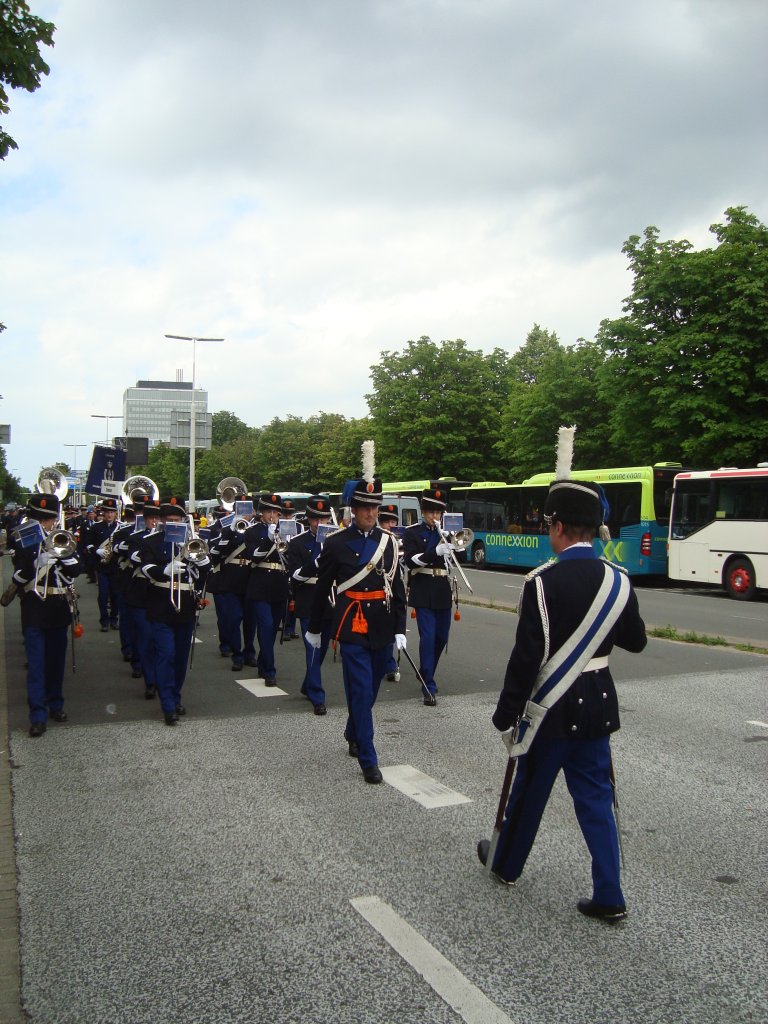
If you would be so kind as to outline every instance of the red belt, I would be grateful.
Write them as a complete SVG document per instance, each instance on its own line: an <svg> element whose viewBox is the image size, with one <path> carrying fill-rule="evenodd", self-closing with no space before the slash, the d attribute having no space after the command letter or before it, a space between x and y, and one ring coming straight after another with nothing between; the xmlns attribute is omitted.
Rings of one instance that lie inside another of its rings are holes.
<svg viewBox="0 0 768 1024"><path fill-rule="evenodd" d="M386 594L384 590L370 591L358 591L346 590L340 595L348 598L353 601L386 600Z"/></svg>

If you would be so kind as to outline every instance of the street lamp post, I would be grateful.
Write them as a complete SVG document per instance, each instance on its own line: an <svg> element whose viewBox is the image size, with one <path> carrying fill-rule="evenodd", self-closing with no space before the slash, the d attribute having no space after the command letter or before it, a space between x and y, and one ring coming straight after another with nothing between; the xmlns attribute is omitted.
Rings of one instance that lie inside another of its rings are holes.
<svg viewBox="0 0 768 1024"><path fill-rule="evenodd" d="M85 448L87 445L83 443L81 444L68 444L66 443L62 446L74 449L73 462L73 475L75 479L75 494L78 507L81 503L81 493L77 476L77 449L81 447Z"/></svg>
<svg viewBox="0 0 768 1024"><path fill-rule="evenodd" d="M123 419L122 415L113 415L95 414L91 414L91 418L98 418L106 420L106 440L109 445L110 434L109 429L109 424L110 420L115 419Z"/></svg>
<svg viewBox="0 0 768 1024"><path fill-rule="evenodd" d="M167 339L191 341L193 350L192 369L192 396L190 422L190 445L189 468L189 513L195 513L195 473L196 451L196 406L195 383L196 353L196 342L223 342L224 338L195 337L164 334Z"/></svg>

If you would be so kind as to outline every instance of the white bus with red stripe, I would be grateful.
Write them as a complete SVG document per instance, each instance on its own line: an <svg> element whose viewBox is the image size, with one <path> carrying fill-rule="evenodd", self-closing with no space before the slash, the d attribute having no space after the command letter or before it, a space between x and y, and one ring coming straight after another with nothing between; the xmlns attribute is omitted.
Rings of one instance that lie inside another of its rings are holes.
<svg viewBox="0 0 768 1024"><path fill-rule="evenodd" d="M669 526L668 557L669 579L722 585L731 597L742 600L752 599L759 588L768 588L768 463L761 463L758 467L750 469L723 468L709 471L678 473L675 478Z"/></svg>

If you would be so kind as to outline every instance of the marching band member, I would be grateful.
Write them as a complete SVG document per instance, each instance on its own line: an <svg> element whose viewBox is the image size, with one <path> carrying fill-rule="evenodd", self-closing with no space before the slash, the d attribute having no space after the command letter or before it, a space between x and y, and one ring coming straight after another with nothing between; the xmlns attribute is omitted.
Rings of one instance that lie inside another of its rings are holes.
<svg viewBox="0 0 768 1024"><path fill-rule="evenodd" d="M282 562L276 541L278 522L283 505L279 494L261 495L258 506L259 520L242 534L245 547L244 557L248 559L251 569L246 586L245 608L255 626L259 649L257 658L246 656L246 664L256 666L267 686L276 686L276 674L274 646L288 596L288 577Z"/></svg>
<svg viewBox="0 0 768 1024"><path fill-rule="evenodd" d="M543 512L556 562L545 563L526 577L519 605L519 624L492 724L502 732L519 723L509 754L517 756L517 770L492 863L493 874L508 885L517 881L531 849L553 784L561 768L592 860L593 897L579 901L576 908L585 915L612 923L626 918L626 905L620 882L620 850L613 804L612 768L609 735L620 728L617 692L608 666L608 655L614 645L636 653L646 647L646 634L637 599L624 570L597 556L591 542L604 520L600 489L596 484L570 480L573 428L561 428L555 483L551 484ZM482 863L487 863L491 843L483 839L476 850Z"/></svg>
<svg viewBox="0 0 768 1024"><path fill-rule="evenodd" d="M282 639L288 641L299 638L296 632L296 626L297 614L289 599L284 614L283 630ZM292 520L296 519L296 510L295 503L290 499L283 499L283 509L280 515L280 520Z"/></svg>
<svg viewBox="0 0 768 1024"><path fill-rule="evenodd" d="M124 592L124 607L131 626L133 658L132 667L134 678L144 677L144 699L153 699L157 692L156 662L150 624L147 617L147 591L149 583L141 568L141 541L156 530L160 522L160 501L148 498L135 506L144 518L143 530L134 530L117 544L118 552L129 561L130 575Z"/></svg>
<svg viewBox="0 0 768 1024"><path fill-rule="evenodd" d="M408 603L415 609L419 636L420 672L428 691L423 694L423 705L435 707L437 688L435 673L440 657L447 644L450 630L452 595L445 555L449 553L450 545L442 539L439 527L441 514L446 508L445 491L436 486L423 491L420 499L422 522L408 528L404 536L404 562L409 571Z"/></svg>
<svg viewBox="0 0 768 1024"><path fill-rule="evenodd" d="M69 554L59 557L44 545L24 547L17 543L13 558L14 570L13 580L21 590L21 621L27 659L27 694L30 723L29 736L40 737L46 730L48 717L57 722L67 721L67 715L64 710L63 685L67 647L68 628L73 619L68 590L81 570L75 546ZM29 519L39 522L46 535L56 528L60 510L59 497L49 494L33 494L25 510Z"/></svg>
<svg viewBox="0 0 768 1024"><path fill-rule="evenodd" d="M114 579L117 598L118 620L122 656L124 662L130 662L135 679L141 676L141 667L139 662L135 632L130 612L126 610L125 594L134 570L122 545L134 532L137 508L135 504L125 506L122 521L118 523L111 537L113 560L116 565Z"/></svg>
<svg viewBox="0 0 768 1024"><path fill-rule="evenodd" d="M197 591L201 586L211 562L207 557L193 565L184 560L179 546L166 540L163 530L144 536L140 543L141 570L150 582L147 591L147 616L150 626L155 655L157 687L166 726L175 726L186 711L181 702L182 689L185 681L198 606ZM184 499L172 497L162 502L159 510L163 525L186 523Z"/></svg>
<svg viewBox="0 0 768 1024"><path fill-rule="evenodd" d="M222 656L231 655L232 671L242 671L246 658L249 664L255 664L255 626L251 626L251 612L246 606L246 589L250 573L250 568L245 553L244 534L236 530L233 525L223 527L218 523L211 538L211 559L213 564L208 585L214 596L219 626L219 645Z"/></svg>
<svg viewBox="0 0 768 1024"><path fill-rule="evenodd" d="M95 561L98 587L98 601L101 632L108 632L110 627L116 631L119 627L119 615L117 599L116 583L117 562L112 558L111 547L111 536L117 527L118 508L116 498L105 497L97 507L102 516L101 521L95 523L88 533L87 551Z"/></svg>
<svg viewBox="0 0 768 1024"><path fill-rule="evenodd" d="M317 579L317 564L322 547L317 538L318 527L321 522L326 523L331 519L331 508L328 500L317 494L308 499L306 507L307 529L293 538L289 543L285 555L286 565L290 578L295 606L295 616L299 619L303 637L307 631ZM326 715L325 695L321 677L321 669L330 641L332 620L331 607L327 603L321 629L321 643L318 650L304 639L306 658L306 669L301 691L312 703L315 715Z"/></svg>
<svg viewBox="0 0 768 1024"><path fill-rule="evenodd" d="M221 522L229 513L223 506L217 506L210 513L211 524L208 543L212 565L207 578L207 593L213 597L217 626L219 651L222 657L231 658L233 654L233 649L227 635L227 618L225 593L226 585L222 571L224 559L217 549L223 530ZM240 640L240 623L237 625L238 649L241 653L241 662L239 667L242 668L242 644ZM240 608L239 622L242 621L242 608Z"/></svg>
<svg viewBox="0 0 768 1024"><path fill-rule="evenodd" d="M378 514L378 524L383 531L394 534L399 522L399 514L397 505L390 503L380 506ZM390 644L386 668L386 679L391 682L398 680L399 676L398 665L394 655L394 646ZM403 569L401 545L398 537L398 549L400 553L399 557L401 574Z"/></svg>
<svg viewBox="0 0 768 1024"><path fill-rule="evenodd" d="M374 743L373 707L386 669L388 650L394 639L398 649L405 647L406 604L403 584L398 568L398 552L395 538L377 527L377 510L382 501L381 482L375 478L373 441L365 441L363 445L363 478L357 482L351 499L353 524L326 540L318 565L318 580L306 637L308 643L319 650L322 644L322 629L332 588L336 588L333 630L335 641L340 641L345 691L349 713L345 733L350 755L357 757L366 782L376 784L383 782Z"/></svg>

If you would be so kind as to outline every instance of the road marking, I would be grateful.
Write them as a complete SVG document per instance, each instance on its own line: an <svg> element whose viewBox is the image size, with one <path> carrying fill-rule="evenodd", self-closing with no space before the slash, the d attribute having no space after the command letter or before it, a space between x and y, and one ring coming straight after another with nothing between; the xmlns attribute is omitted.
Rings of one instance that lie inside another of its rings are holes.
<svg viewBox="0 0 768 1024"><path fill-rule="evenodd" d="M768 729L768 723L760 721L753 720L749 720L746 724L760 727Z"/></svg>
<svg viewBox="0 0 768 1024"><path fill-rule="evenodd" d="M522 585L510 585L506 584L505 583L504 588L509 589L518 589L518 590L522 589Z"/></svg>
<svg viewBox="0 0 768 1024"><path fill-rule="evenodd" d="M278 696L282 695L287 696L287 692L276 686L267 688L263 679L247 680L236 679L237 684L258 698L265 697Z"/></svg>
<svg viewBox="0 0 768 1024"><path fill-rule="evenodd" d="M423 806L429 809L471 802L470 798L450 789L429 776L409 765L398 765L380 768L385 782Z"/></svg>
<svg viewBox="0 0 768 1024"><path fill-rule="evenodd" d="M493 1003L454 966L387 904L375 896L352 898L351 904L387 942L467 1024L515 1024L512 1020Z"/></svg>

